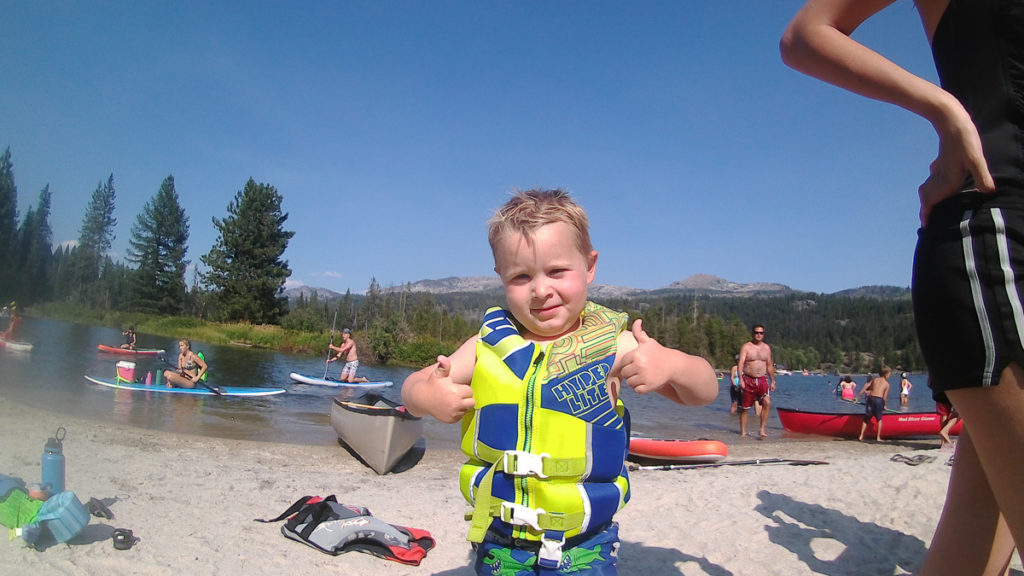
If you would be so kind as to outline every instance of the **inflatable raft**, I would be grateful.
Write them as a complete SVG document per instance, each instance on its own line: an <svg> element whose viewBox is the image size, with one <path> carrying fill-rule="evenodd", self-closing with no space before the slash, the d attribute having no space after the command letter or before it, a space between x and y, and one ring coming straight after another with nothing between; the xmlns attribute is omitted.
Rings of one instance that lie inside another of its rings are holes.
<svg viewBox="0 0 1024 576"><path fill-rule="evenodd" d="M708 463L720 461L728 455L727 445L722 442L713 440L686 440L653 438L631 437L629 447L630 459L657 462L698 463Z"/></svg>
<svg viewBox="0 0 1024 576"><path fill-rule="evenodd" d="M855 413L815 412L778 407L777 412L782 425L787 431L809 434L842 437L858 437L864 418L863 412ZM882 438L890 438L924 436L937 436L942 422L942 416L934 412L914 412L898 413L884 412L882 423ZM876 433L876 424L872 420L865 431L865 436L875 437ZM955 423L949 435L958 435L963 421Z"/></svg>

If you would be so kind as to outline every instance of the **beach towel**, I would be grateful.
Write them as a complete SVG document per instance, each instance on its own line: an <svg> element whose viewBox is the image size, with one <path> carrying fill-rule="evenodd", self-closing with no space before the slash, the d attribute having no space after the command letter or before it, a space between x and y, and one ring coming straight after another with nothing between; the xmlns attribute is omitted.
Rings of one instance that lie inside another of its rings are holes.
<svg viewBox="0 0 1024 576"><path fill-rule="evenodd" d="M306 496L298 500L284 512L274 519L255 519L259 522L271 523L290 517L280 530L285 537L307 544L327 554L338 555L351 551L364 552L386 559L409 565L417 565L436 544L428 531L388 524L376 518L365 507L339 504L333 494L325 498Z"/></svg>

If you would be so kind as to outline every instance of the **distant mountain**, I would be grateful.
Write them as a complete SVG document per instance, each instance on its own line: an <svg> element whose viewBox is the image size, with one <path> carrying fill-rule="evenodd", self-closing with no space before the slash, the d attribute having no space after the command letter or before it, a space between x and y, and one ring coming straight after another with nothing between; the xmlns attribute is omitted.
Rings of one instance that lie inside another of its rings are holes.
<svg viewBox="0 0 1024 576"><path fill-rule="evenodd" d="M403 291L407 287L412 292L427 292L437 294L460 292L481 292L502 290L499 278L488 276L475 276L473 277L450 277L433 280L422 280L406 285L394 286L387 289L393 291Z"/></svg>
<svg viewBox="0 0 1024 576"><path fill-rule="evenodd" d="M873 285L839 291L834 294L838 296L845 296L853 298L899 299L911 297L911 292L909 288L892 286L887 286Z"/></svg>
<svg viewBox="0 0 1024 576"><path fill-rule="evenodd" d="M324 288L307 286L303 285L298 287L286 289L283 294L289 301L301 298L309 300L314 293L319 301L330 301L342 297L343 294Z"/></svg>
<svg viewBox="0 0 1024 576"><path fill-rule="evenodd" d="M747 284L732 282L712 275L702 274L695 274L681 281L675 282L664 288L651 291L660 294L680 292L730 296L763 295L781 295L796 292L789 287L781 284L760 282Z"/></svg>
<svg viewBox="0 0 1024 576"><path fill-rule="evenodd" d="M793 289L783 284L762 282L748 284L733 282L709 274L695 274L683 280L675 282L665 287L650 290L599 284L591 285L589 292L592 297L603 299L626 298L649 296L665 296L675 294L697 294L728 297L761 296L780 296L805 292ZM450 277L439 279L427 279L407 284L385 287L383 291L400 292L406 290L436 294L501 292L501 283L496 277L488 276ZM888 299L909 297L909 289L893 286L867 286L840 291L834 294L856 298L869 298ZM315 292L318 299L330 301L344 295L324 288L301 286L285 290L284 294L290 299L297 299L301 296L307 299Z"/></svg>

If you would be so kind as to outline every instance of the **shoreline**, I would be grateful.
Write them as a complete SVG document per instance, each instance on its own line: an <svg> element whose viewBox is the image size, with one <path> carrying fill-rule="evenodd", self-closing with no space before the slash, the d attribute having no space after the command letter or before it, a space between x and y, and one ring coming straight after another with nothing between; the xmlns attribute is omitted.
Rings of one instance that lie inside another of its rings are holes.
<svg viewBox="0 0 1024 576"><path fill-rule="evenodd" d="M310 446L182 435L91 421L23 406L0 396L0 433L5 438L0 473L39 482L41 448L59 424L68 429L63 448L67 463L67 486L83 503L92 497L104 502L115 515L113 520L92 517L82 533L68 543L36 551L15 540L0 545L0 563L36 574L264 574L321 575L326 569L357 574L471 574L465 503L458 489L457 474L463 458L456 448L437 447L431 439L402 471L379 477L340 446ZM690 470L642 470L631 472L631 500L616 518L620 525L619 573L749 574L756 565L758 574L908 574L918 570L940 512L951 467L945 465L949 455L929 439L872 443L852 441L734 442L726 462L763 458L825 460L828 465L739 465ZM385 522L428 530L438 543L418 567L406 566L354 551L334 557L282 537L279 524L254 523L253 519L276 517L301 496L337 494L339 502L364 506ZM139 540L131 550L115 550L110 539L114 528L130 528ZM935 457L915 467L889 459L895 454ZM882 486L867 490L868 480ZM1020 571L1019 557L1011 565Z"/></svg>

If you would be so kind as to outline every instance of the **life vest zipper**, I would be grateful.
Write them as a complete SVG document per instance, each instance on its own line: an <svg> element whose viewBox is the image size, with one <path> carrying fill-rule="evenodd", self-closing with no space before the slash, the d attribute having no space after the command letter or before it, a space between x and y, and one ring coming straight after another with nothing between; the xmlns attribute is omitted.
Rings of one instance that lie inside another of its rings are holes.
<svg viewBox="0 0 1024 576"><path fill-rule="evenodd" d="M527 385L525 397L524 434L523 451L530 452L532 448L532 426L535 407L534 398L536 382L540 367L545 355L544 349L541 349L533 364ZM529 476L519 477L520 503L525 506L529 506L529 491L528 486ZM525 531L525 528L520 528L519 531Z"/></svg>

